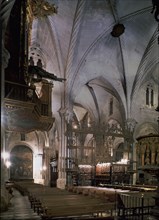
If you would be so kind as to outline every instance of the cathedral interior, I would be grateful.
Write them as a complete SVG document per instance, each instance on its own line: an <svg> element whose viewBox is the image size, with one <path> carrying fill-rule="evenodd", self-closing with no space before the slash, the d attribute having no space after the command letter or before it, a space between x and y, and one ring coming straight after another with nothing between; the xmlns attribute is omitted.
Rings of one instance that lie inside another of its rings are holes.
<svg viewBox="0 0 159 220"><path fill-rule="evenodd" d="M27 183L59 190L106 187L140 187L140 191L143 186L156 189L159 182L159 1L141 0L2 0L0 4L0 31L1 38L0 53L1 85L1 197L2 201L1 206L3 210L8 204L6 183L14 183L21 187ZM159 205L159 195L155 202Z"/></svg>

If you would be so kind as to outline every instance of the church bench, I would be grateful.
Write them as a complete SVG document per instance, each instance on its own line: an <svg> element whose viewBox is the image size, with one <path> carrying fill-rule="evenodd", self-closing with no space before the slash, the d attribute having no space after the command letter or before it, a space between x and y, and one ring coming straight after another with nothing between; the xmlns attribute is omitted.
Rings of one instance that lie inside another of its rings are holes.
<svg viewBox="0 0 159 220"><path fill-rule="evenodd" d="M39 184L27 183L19 183L19 187L23 190L28 192L29 199L31 203L31 206L34 210L36 212L46 219L48 218L52 219L52 218L64 216L64 217L76 215L78 216L87 215L91 215L104 212L107 210L114 210L114 203L108 203L106 198L103 192L97 193L96 191L93 187L87 188L89 187L84 187L78 188L75 190L70 191L66 190L62 190L57 188L52 188L44 186ZM98 195L92 196L91 197L91 193L97 194ZM78 192L83 192L85 193L80 193Z"/></svg>
<svg viewBox="0 0 159 220"><path fill-rule="evenodd" d="M82 205L87 204L85 205L90 204L88 205L95 204L106 204L108 203L101 201L103 200L91 200L77 199L79 198L75 199L70 199L64 198L60 200L60 199L49 198L45 197L46 198L43 198L40 200L42 204L49 205L50 205L51 202L51 206L53 204L55 206L60 204L63 205L61 204L68 205L73 205L78 203L79 204L84 204Z"/></svg>
<svg viewBox="0 0 159 220"><path fill-rule="evenodd" d="M42 193L35 195L36 199L35 202L32 205L34 209L35 210L39 213L38 214L42 213L46 213L46 210L48 210L52 212L52 210L56 209L57 210L60 206L61 210L65 209L71 213L70 209L71 210L74 210L74 208L77 212L77 206L81 209L79 210L83 209L83 207L91 207L92 212L96 211L97 212L102 211L108 208L108 203L106 203L106 200L102 200L104 199L89 197L91 196L86 197L83 195L75 194L71 194L71 193L67 195L61 194L56 194L52 193L48 194L40 194ZM111 203L111 207L114 207L114 203ZM94 209L98 206L98 210ZM40 203L36 202L36 201L40 201ZM102 205L102 209L101 211L101 207ZM100 211L99 209L100 206ZM88 212L88 208L87 209Z"/></svg>
<svg viewBox="0 0 159 220"><path fill-rule="evenodd" d="M73 191L78 193L81 194L91 196L91 197L102 198L109 201L110 202L115 202L116 198L116 193L114 189L111 190L104 188L91 187L90 188L86 187L74 186L74 190Z"/></svg>
<svg viewBox="0 0 159 220"><path fill-rule="evenodd" d="M108 208L108 204L112 206L110 207L114 207L114 203L109 203L102 199L89 197L86 197L82 195L76 195L78 196L72 195L63 197L53 196L45 196L41 197L41 200L40 200L45 210L47 206L47 209L54 209L60 207L66 207L68 210L68 207L71 207L71 209L77 208L77 206L81 207L92 207L93 209L94 205L96 207L103 206L105 210L106 209ZM40 199L39 196L38 198ZM94 209L93 210L94 212Z"/></svg>
<svg viewBox="0 0 159 220"><path fill-rule="evenodd" d="M45 213L41 215L42 217L42 219L53 219L56 217L60 217L77 216L88 215L92 215L93 216L94 214L103 213L107 210L113 210L114 208L114 204L86 204L88 205L84 204L79 205L77 202L77 205L64 206L62 205L54 207L53 205L46 208L46 209Z"/></svg>

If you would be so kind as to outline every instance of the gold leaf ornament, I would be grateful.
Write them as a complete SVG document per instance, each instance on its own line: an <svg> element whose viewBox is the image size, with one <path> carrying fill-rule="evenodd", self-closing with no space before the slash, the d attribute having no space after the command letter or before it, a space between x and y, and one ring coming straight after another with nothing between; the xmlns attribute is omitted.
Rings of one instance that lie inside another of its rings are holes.
<svg viewBox="0 0 159 220"><path fill-rule="evenodd" d="M41 18L46 17L50 15L57 14L57 6L56 8L55 4L49 4L47 1L43 0L32 0L31 3L32 11L35 18Z"/></svg>

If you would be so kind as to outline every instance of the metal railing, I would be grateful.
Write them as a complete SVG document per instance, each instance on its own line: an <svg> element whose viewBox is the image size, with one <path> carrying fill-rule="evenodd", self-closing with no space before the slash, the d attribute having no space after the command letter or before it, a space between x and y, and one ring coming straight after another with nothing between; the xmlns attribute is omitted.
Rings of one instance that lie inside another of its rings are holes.
<svg viewBox="0 0 159 220"><path fill-rule="evenodd" d="M146 196L137 192L136 193L128 194L118 194L117 212L118 214L119 219L127 219L140 220L144 220L145 215L146 216L149 216L151 212L151 210L155 205L155 200L150 196Z"/></svg>

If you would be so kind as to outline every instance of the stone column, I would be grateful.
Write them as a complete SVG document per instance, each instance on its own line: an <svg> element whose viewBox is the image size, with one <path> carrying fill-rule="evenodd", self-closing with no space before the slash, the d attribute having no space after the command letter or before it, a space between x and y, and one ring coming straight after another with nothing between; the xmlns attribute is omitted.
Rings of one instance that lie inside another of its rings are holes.
<svg viewBox="0 0 159 220"><path fill-rule="evenodd" d="M4 44L4 40L5 32L7 24L8 19L10 14L10 10L11 10L15 0L10 0L12 1L5 1L1 2L1 11L3 7L3 12L0 17L0 60L0 66L1 84L1 154L5 149L5 119L4 100L5 82L4 71L8 64L9 56L9 54L7 50L5 49ZM1 160L1 205L0 203L1 211L2 211L6 209L9 203L7 193L5 189L5 171L4 173L5 167L4 160Z"/></svg>
<svg viewBox="0 0 159 220"><path fill-rule="evenodd" d="M49 186L50 184L50 178L49 180L50 172L50 151L49 147L45 147L44 150L45 158L43 162L44 166L46 166L46 170L42 170L44 171L44 177L43 175L44 181L44 185Z"/></svg>
<svg viewBox="0 0 159 220"><path fill-rule="evenodd" d="M4 159L4 167L3 171L4 175L4 181L8 181L10 177L10 164L9 166L10 160L10 152L9 148L8 144L9 146L9 141L10 133L9 131L5 131L5 135L4 142L3 152L5 152L7 157Z"/></svg>
<svg viewBox="0 0 159 220"><path fill-rule="evenodd" d="M134 136L133 138L135 128L137 121L136 123L135 119L131 118L128 118L125 123L125 127L124 134L125 141L127 145L128 151L128 159L130 159L131 160L133 156L133 151L132 146L134 142Z"/></svg>
<svg viewBox="0 0 159 220"><path fill-rule="evenodd" d="M134 174L134 166L136 166L136 164L134 164L134 162L136 159L134 157L136 153L136 149L134 144L134 137L133 137L136 124L137 123L135 119L131 118L128 118L125 123L124 137L125 141L124 139L126 146L127 144L127 158L130 162L130 183L132 184L136 183L136 174Z"/></svg>
<svg viewBox="0 0 159 220"><path fill-rule="evenodd" d="M4 106L4 96L5 86L4 71L8 64L9 56L9 55L8 51L4 48L4 44L2 42L2 62L0 62L1 64L1 152L5 152L5 144L6 146L5 141L6 141L5 138L6 137L5 130L5 126L6 120L5 115L6 117ZM1 167L1 185L3 185L6 179L5 171L5 167L4 160L2 160Z"/></svg>
<svg viewBox="0 0 159 220"><path fill-rule="evenodd" d="M39 184L43 184L42 175L42 153L40 154L33 154L33 174L34 182Z"/></svg>
<svg viewBox="0 0 159 220"><path fill-rule="evenodd" d="M70 121L72 117L72 109L66 110L68 109L62 108L59 111L60 116L61 120L61 136L59 145L59 149L58 166L58 174L57 187L60 188L64 189L66 186L66 164L67 150L66 135L65 137L66 127L66 121Z"/></svg>
<svg viewBox="0 0 159 220"><path fill-rule="evenodd" d="M61 130L60 134L61 134L59 145L59 149L58 162L58 172L57 187L63 189L65 189L66 185L66 154L67 156L66 152L67 148L66 150L66 144L65 129L66 127L65 122L66 110L64 107L62 110L62 107L59 111L59 113L61 120Z"/></svg>
<svg viewBox="0 0 159 220"><path fill-rule="evenodd" d="M5 138L6 137L5 130L5 126L6 120L5 115L6 117L4 106L4 96L5 86L4 71L8 64L9 57L9 53L8 52L4 47L3 40L2 41L2 62L0 62L1 64L1 152L5 152L5 144L6 146L5 141L6 141ZM5 181L6 181L5 168L4 160L2 160L1 167L1 185L3 185Z"/></svg>
<svg viewBox="0 0 159 220"><path fill-rule="evenodd" d="M133 174L133 181L132 182L134 186L136 184L137 176L137 172L136 174L137 168L137 147L138 149L137 143L134 143L133 146L133 171L135 171Z"/></svg>

